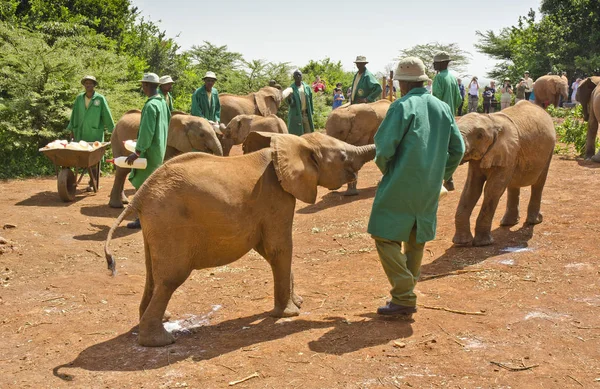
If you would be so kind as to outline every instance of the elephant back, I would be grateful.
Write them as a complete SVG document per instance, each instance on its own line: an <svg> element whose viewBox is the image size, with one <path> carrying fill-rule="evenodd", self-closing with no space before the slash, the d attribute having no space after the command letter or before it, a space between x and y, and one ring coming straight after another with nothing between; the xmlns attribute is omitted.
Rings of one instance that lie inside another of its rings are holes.
<svg viewBox="0 0 600 389"><path fill-rule="evenodd" d="M136 139L138 134L141 118L141 111L136 109L125 112L116 124L111 135L111 147L115 158L122 156L128 155L131 153L126 150L123 143L124 141Z"/></svg>

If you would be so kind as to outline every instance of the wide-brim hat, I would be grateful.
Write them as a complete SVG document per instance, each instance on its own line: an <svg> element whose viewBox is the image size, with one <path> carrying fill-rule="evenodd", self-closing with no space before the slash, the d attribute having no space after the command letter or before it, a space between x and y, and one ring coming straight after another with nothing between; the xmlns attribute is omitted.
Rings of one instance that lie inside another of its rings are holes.
<svg viewBox="0 0 600 389"><path fill-rule="evenodd" d="M86 75L81 79L81 83L82 85L84 84L86 80L90 80L94 82L97 87L98 83L95 77L90 75Z"/></svg>
<svg viewBox="0 0 600 389"><path fill-rule="evenodd" d="M428 81L429 78L425 72L425 67L421 59L414 57L408 57L401 60L398 64L396 70L394 74L394 80L405 81L419 82L420 81Z"/></svg>
<svg viewBox="0 0 600 389"><path fill-rule="evenodd" d="M208 78L212 79L217 80L217 77L215 73L211 71L207 71L205 75L202 79L203 80L204 80Z"/></svg>
<svg viewBox="0 0 600 389"><path fill-rule="evenodd" d="M161 85L172 83L175 83L172 79L170 75L167 75L160 77L159 81Z"/></svg>
<svg viewBox="0 0 600 389"><path fill-rule="evenodd" d="M434 55L433 60L434 63L444 62L448 62L452 60L448 54L448 53L441 51L443 52L438 52L438 53Z"/></svg>
<svg viewBox="0 0 600 389"><path fill-rule="evenodd" d="M153 73L145 73L140 81L140 82L145 83L160 84L160 80L157 74Z"/></svg>
<svg viewBox="0 0 600 389"><path fill-rule="evenodd" d="M364 64L368 63L368 62L365 56L357 56L355 61L353 62L356 63L366 63Z"/></svg>
<svg viewBox="0 0 600 389"><path fill-rule="evenodd" d="M504 77L504 81L510 81L510 78L506 77L505 79Z"/></svg>

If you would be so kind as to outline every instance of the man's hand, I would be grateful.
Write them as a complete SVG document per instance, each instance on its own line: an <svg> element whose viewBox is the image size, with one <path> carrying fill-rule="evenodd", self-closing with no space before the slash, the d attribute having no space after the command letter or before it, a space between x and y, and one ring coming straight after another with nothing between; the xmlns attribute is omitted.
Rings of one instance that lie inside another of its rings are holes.
<svg viewBox="0 0 600 389"><path fill-rule="evenodd" d="M139 156L135 151L134 153L132 153L126 158L125 162L129 165L133 165L133 162L140 157Z"/></svg>
<svg viewBox="0 0 600 389"><path fill-rule="evenodd" d="M72 142L74 139L74 133L72 132L70 133L71 139Z"/></svg>

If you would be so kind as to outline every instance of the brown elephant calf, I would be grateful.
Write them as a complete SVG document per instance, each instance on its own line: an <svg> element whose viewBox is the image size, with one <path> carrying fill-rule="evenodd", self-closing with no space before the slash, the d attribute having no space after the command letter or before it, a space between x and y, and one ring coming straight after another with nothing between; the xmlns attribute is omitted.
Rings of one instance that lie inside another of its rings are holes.
<svg viewBox="0 0 600 389"><path fill-rule="evenodd" d="M507 208L500 225L511 226L519 222L519 196L521 187L531 186L531 193L526 222L532 224L540 223L542 219L540 208L542 194L554 150L556 139L553 121L549 114L543 109L527 101L522 101L514 106L490 115L474 113L470 113L462 117L457 123L465 142L465 153L462 162L469 162L468 174L455 217L456 232L453 239L454 244L481 246L492 244L491 225L498 203L505 190L508 189ZM474 239L470 229L470 216L483 191L485 183L484 198L480 213L477 219Z"/></svg>
<svg viewBox="0 0 600 389"><path fill-rule="evenodd" d="M201 153L189 153L173 158L158 169L147 179L129 205L118 218L109 233L105 246L105 255L110 269L115 273L115 261L108 246L114 231L126 216L137 210L142 227L146 266L146 285L140 306L139 343L144 346L163 346L174 342L173 336L163 328L162 319L172 294L188 277L193 270L226 265L240 258L253 248L268 261L273 271L275 297L274 316L281 317L298 315L302 299L295 294L291 267L292 257L292 227L296 199L309 203L316 202L318 184L330 189L336 189L353 180L361 166L375 156L375 146L356 147L317 132L301 136L254 133L250 134L248 139L265 137L270 147L246 155L224 158Z"/></svg>
<svg viewBox="0 0 600 389"><path fill-rule="evenodd" d="M232 145L238 145L243 143L250 132L265 132L287 134L288 132L287 126L285 122L274 114L266 116L243 114L242 115L238 115L231 120L223 132L223 156L229 156Z"/></svg>

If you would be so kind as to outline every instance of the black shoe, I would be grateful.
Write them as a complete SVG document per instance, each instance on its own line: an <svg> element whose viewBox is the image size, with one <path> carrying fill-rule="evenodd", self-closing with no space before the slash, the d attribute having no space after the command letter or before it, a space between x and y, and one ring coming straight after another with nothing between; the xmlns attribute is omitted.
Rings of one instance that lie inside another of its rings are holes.
<svg viewBox="0 0 600 389"><path fill-rule="evenodd" d="M398 305L389 301L386 306L380 307L377 310L377 314L382 315L390 316L394 315L395 316L399 316L412 317L412 314L417 311L416 307L412 306L406 306Z"/></svg>
<svg viewBox="0 0 600 389"><path fill-rule="evenodd" d="M455 189L454 183L453 180L447 180L449 181L444 181L443 186L449 191L454 191Z"/></svg>
<svg viewBox="0 0 600 389"><path fill-rule="evenodd" d="M136 220L127 224L127 228L134 229L141 229L141 224L139 219L136 219Z"/></svg>

